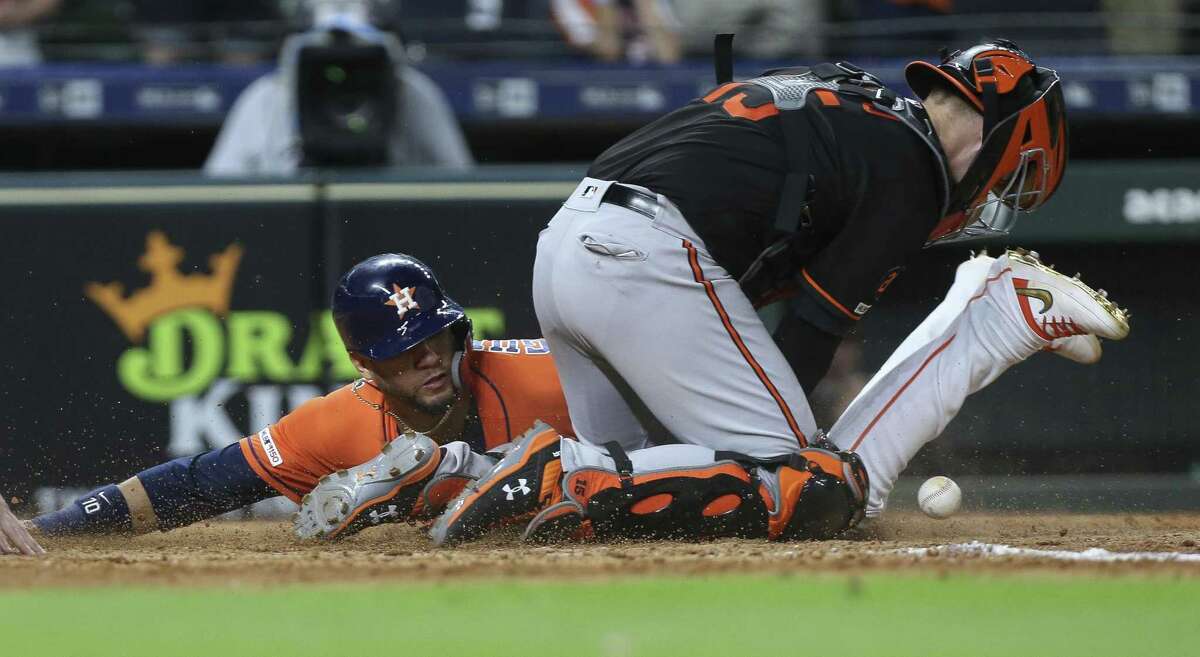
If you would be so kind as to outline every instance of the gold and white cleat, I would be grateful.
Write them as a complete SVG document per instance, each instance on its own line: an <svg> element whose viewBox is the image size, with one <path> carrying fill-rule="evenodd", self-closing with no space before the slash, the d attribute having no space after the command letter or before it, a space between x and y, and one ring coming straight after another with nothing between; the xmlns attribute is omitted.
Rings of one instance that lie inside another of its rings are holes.
<svg viewBox="0 0 1200 657"><path fill-rule="evenodd" d="M1082 281L1079 276L1069 277L1042 263L1037 252L1018 249L1005 252L1012 266L1013 281L1022 313L1033 332L1061 349L1064 342L1055 342L1074 336L1087 335L1119 341L1128 335L1130 329L1128 313L1111 301L1104 290L1094 290ZM1099 344L1081 341L1067 347L1082 358L1094 349L1098 360ZM1073 360L1077 359L1067 354L1062 354Z"/></svg>

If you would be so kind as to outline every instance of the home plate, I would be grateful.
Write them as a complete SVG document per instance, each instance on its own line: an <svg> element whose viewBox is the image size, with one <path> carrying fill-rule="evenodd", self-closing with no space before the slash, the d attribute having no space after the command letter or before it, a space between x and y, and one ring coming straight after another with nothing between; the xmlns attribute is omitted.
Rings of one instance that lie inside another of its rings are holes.
<svg viewBox="0 0 1200 657"><path fill-rule="evenodd" d="M1200 554L1168 552L1113 552L1099 548L1092 548L1080 551L1039 549L1015 547L1007 545L973 541L971 542L916 548L901 548L887 551L887 553L920 556L1010 557L1024 557L1068 561L1091 562L1183 562L1200 563Z"/></svg>

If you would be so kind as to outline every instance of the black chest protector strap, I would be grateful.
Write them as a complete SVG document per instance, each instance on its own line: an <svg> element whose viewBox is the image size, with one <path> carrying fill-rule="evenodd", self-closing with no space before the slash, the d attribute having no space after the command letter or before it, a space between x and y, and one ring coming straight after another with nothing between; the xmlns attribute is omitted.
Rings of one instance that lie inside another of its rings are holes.
<svg viewBox="0 0 1200 657"><path fill-rule="evenodd" d="M714 35L714 68L717 86L733 81L733 66L732 45L734 34L730 33L723 33Z"/></svg>
<svg viewBox="0 0 1200 657"><path fill-rule="evenodd" d="M912 109L876 77L849 63L818 63L812 66L769 70L759 77L747 81L771 89L781 115L779 119L788 158L788 172L784 177L775 216L763 249L740 276L739 281L745 293L758 308L799 291L795 279L805 258L801 249L812 228L810 205L816 189L812 149L815 115L804 109L813 90L824 89L870 102L918 133L937 155L940 151L932 138L913 116Z"/></svg>
<svg viewBox="0 0 1200 657"><path fill-rule="evenodd" d="M789 162L791 169L785 177L774 224L775 229L790 236L801 229L811 227L811 218L808 207L810 197L814 190L814 181L812 175L808 173L808 160L792 156Z"/></svg>
<svg viewBox="0 0 1200 657"><path fill-rule="evenodd" d="M781 197L774 224L775 229L788 234L795 233L807 219L806 209L812 184L808 169L808 163L806 158L803 162L789 161L791 169L784 182ZM720 85L733 81L733 57L732 46L734 37L734 33L719 33L714 36L713 60L716 83ZM832 67L827 73L845 77L848 72L832 64L817 65Z"/></svg>
<svg viewBox="0 0 1200 657"><path fill-rule="evenodd" d="M788 145L790 171L785 178L773 227L780 233L790 236L807 227L810 222L808 206L814 191L815 182L811 174L810 151L804 145L811 141L811 136L807 134L807 126L800 115L781 122L785 141ZM806 69L793 69L799 75L807 74L820 80L821 84L811 86L804 94L816 88L836 85L838 92L858 95L869 101L890 105L896 101L896 95L884 87L878 79L861 69L847 62L829 63L818 63Z"/></svg>

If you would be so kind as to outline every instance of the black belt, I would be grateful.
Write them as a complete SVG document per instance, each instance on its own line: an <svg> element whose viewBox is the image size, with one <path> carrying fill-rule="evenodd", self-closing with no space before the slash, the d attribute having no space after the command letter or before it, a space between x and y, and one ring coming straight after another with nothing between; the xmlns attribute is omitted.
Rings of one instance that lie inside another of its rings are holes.
<svg viewBox="0 0 1200 657"><path fill-rule="evenodd" d="M649 218L654 219L659 208L659 204L655 195L618 183L613 183L607 190L600 202L613 204L631 210Z"/></svg>

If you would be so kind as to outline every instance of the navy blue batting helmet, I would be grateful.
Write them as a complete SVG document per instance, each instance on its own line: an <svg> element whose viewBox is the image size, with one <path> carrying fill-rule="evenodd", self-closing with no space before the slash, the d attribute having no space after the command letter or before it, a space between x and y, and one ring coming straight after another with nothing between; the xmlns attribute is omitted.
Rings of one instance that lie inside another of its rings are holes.
<svg viewBox="0 0 1200 657"><path fill-rule="evenodd" d="M332 304L333 319L347 350L377 360L392 358L414 347L428 338L450 327L454 327L458 344L466 340L471 325L462 307L445 294L431 269L415 258L402 254L380 254L353 266L341 279L333 295Z"/></svg>

